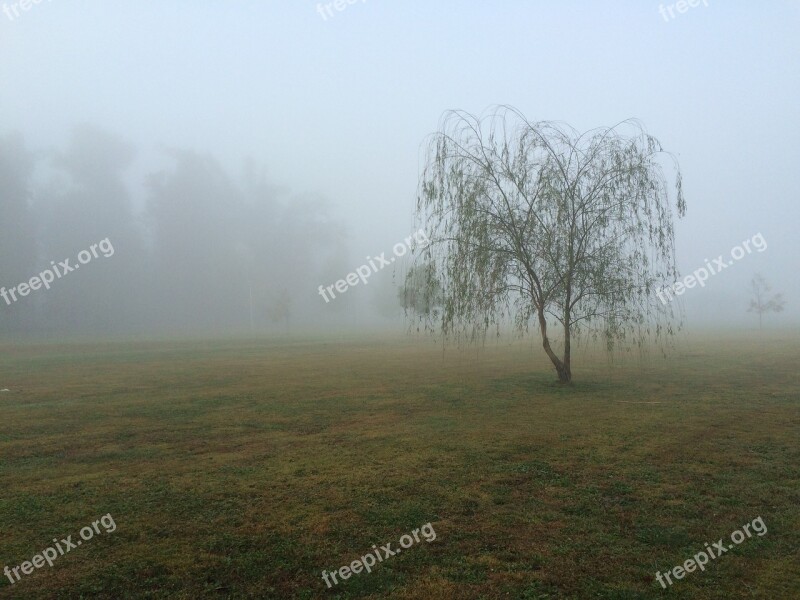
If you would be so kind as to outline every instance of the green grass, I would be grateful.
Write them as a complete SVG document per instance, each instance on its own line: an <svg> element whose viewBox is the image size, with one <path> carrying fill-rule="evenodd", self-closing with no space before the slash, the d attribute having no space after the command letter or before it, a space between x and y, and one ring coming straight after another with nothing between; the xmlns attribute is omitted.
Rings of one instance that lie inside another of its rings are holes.
<svg viewBox="0 0 800 600"><path fill-rule="evenodd" d="M0 566L16 566L48 546L111 512L118 529L101 535L14 584L0 578L0 598L303 598L510 599L800 598L800 376L800 335L710 337L682 341L675 356L610 364L601 353L576 357L574 386L559 386L538 345L530 342L459 351L406 340L256 341L0 345L0 397ZM438 534L434 543L421 542L328 591L320 574L340 567L430 521ZM668 570L759 516L767 523L768 534L756 536L662 591L654 572Z"/></svg>

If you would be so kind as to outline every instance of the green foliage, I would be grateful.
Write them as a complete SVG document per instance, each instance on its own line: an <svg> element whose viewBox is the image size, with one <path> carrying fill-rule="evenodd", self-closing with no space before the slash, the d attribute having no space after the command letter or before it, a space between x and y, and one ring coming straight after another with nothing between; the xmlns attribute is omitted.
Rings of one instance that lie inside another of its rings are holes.
<svg viewBox="0 0 800 600"><path fill-rule="evenodd" d="M461 111L445 113L439 132L431 136L426 164L420 183L417 209L432 242L422 253L429 282L441 285L443 298L440 318L429 326L440 329L445 336L472 341L483 338L490 327L510 323L524 333L533 318L539 323L547 350L546 322L554 319L564 331L565 364L569 364L569 335L591 332L603 338L610 349L620 342L641 344L644 338L671 332L672 309L655 300L655 289L675 280L673 213L669 201L669 185L659 159L666 155L659 142L634 120L580 134L566 125L548 122L529 123L515 108L499 107L483 119ZM677 213L685 214L680 172L674 159Z"/></svg>
<svg viewBox="0 0 800 600"><path fill-rule="evenodd" d="M407 274L404 285L398 290L398 298L405 311L419 316L436 317L440 314L443 300L442 288L440 282L436 279L435 268L429 263L410 268Z"/></svg>

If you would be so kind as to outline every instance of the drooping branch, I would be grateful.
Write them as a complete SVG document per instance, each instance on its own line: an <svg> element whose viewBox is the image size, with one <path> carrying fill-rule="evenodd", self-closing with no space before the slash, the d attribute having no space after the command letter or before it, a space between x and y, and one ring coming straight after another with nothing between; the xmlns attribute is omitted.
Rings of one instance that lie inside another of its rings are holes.
<svg viewBox="0 0 800 600"><path fill-rule="evenodd" d="M672 309L651 301L656 285L675 278L673 219L668 183L659 159L666 154L656 139L646 133L639 123L632 120L581 134L566 125L546 122L532 123L512 107L500 107L482 119L457 110L444 115L439 132L430 137L426 165L421 178L417 209L433 243L425 249L424 259L434 267L443 291L441 322L433 324L447 336L472 340L484 336L488 327L511 323L520 330L526 330L531 319L539 326L545 350L560 374L569 377L571 338L585 330L599 333L612 343L648 333L653 322L656 334L673 329L659 325L672 319ZM564 327L564 358L556 357L547 334L547 314ZM677 213L685 213L680 173L674 160ZM622 129L631 129L634 135L624 135Z"/></svg>

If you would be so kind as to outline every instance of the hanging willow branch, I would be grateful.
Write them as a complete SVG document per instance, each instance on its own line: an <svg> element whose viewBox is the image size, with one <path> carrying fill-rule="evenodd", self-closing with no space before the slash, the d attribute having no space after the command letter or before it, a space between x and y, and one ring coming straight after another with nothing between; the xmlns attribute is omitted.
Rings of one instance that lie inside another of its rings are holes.
<svg viewBox="0 0 800 600"><path fill-rule="evenodd" d="M571 339L587 332L602 336L611 351L617 342L642 343L645 338L674 334L672 308L655 300L654 291L675 281L673 213L669 199L670 186L661 163L669 158L675 171L676 208L680 217L686 213L678 162L634 120L580 134L569 126L550 122L531 123L515 109L503 105L482 119L459 110L445 113L438 133L431 135L417 200L417 212L432 243L422 252L429 280L422 286L441 290L441 305L436 322L427 320L428 327L441 330L445 337L473 341L484 339L488 329L509 322L524 333L532 322L541 331L543 346L563 383L571 380ZM564 333L560 357L552 346L547 326L552 325Z"/></svg>

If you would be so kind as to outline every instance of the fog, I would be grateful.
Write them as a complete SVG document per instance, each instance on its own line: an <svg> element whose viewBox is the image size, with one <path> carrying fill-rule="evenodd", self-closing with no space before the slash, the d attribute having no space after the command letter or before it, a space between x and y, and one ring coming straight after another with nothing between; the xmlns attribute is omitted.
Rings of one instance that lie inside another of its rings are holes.
<svg viewBox="0 0 800 600"><path fill-rule="evenodd" d="M582 131L636 117L679 161L688 211L676 224L677 263L683 276L761 234L751 251L679 298L688 327L757 327L757 317L747 313L750 280L758 272L787 300L784 313L765 315L765 327L797 325L800 285L795 274L800 245L795 229L800 221L800 61L800 3L701 2L685 11L660 11L658 2L575 3L509 2L479 4L366 1L335 6L311 2L50 2L5 3L0 20L0 286L11 288L51 270L54 281L12 301L0 301L0 336L37 336L187 333L290 333L404 328L409 324L398 299L398 287L409 267L419 225L414 210L426 136L435 132L445 109L462 109L479 115L495 104L512 104L530 119L563 121ZM397 259L342 291L320 292L382 253ZM66 258L75 270L57 268Z"/></svg>

